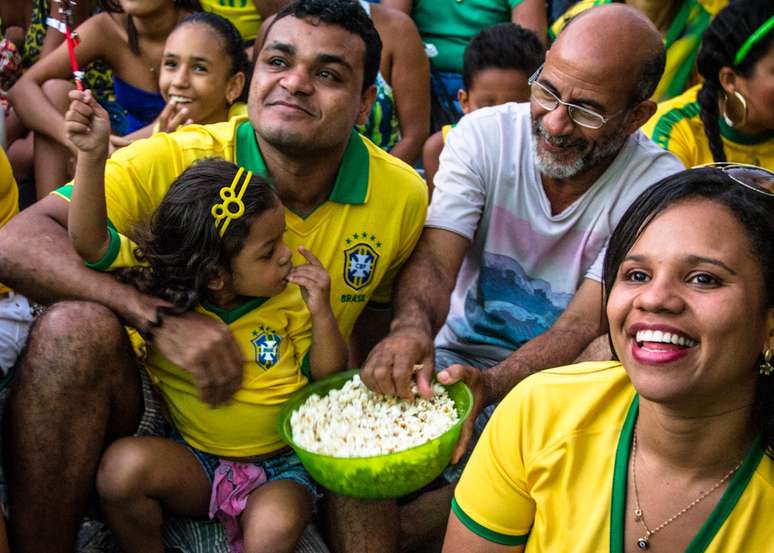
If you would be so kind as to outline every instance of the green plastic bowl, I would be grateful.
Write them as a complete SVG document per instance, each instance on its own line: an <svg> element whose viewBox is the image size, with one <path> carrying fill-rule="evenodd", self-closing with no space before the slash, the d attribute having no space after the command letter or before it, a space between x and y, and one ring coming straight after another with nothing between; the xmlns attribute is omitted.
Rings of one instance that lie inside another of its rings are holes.
<svg viewBox="0 0 774 553"><path fill-rule="evenodd" d="M455 404L460 420L442 435L421 445L398 452L377 456L349 458L332 457L307 451L293 441L290 422L291 414L297 409L313 394L324 396L331 390L341 388L359 370L349 370L313 383L298 391L285 403L279 415L280 435L292 447L311 476L324 487L333 492L364 499L383 499L404 496L425 486L434 480L448 464L459 437L462 425L472 411L473 397L470 390L462 381L445 387Z"/></svg>

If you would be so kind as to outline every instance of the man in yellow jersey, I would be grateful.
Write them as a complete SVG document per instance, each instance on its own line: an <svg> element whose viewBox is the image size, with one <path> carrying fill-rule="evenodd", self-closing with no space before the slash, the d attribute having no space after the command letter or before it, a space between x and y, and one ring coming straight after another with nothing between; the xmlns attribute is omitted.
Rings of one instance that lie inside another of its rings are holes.
<svg viewBox="0 0 774 553"><path fill-rule="evenodd" d="M179 133L157 135L126 148L107 161L105 176L108 217L117 234L131 235L133 225L150 216L174 178L195 160L210 156L223 157L270 178L286 208L286 243L294 249L303 244L319 258L331 274L332 305L343 334L357 342L361 336L377 337L386 320L394 278L416 243L425 218L427 192L423 181L412 169L351 131L354 125L365 121L374 98L374 79L379 66L381 42L371 22L360 6L348 0L301 0L282 10L269 28L257 61L248 99L249 117L209 126L191 126ZM214 405L228 401L241 382L243 359L225 323L193 313L156 319L157 300L85 266L71 247L67 235L68 188L64 187L16 217L0 234L0 280L51 306L32 330L10 399L6 439L12 512L11 539L19 551L71 552L80 518L86 508L100 454L107 443L136 431L144 411L139 367L123 328L124 323L143 332L166 358L198 375L203 399ZM199 551L222 551L214 546Z"/></svg>

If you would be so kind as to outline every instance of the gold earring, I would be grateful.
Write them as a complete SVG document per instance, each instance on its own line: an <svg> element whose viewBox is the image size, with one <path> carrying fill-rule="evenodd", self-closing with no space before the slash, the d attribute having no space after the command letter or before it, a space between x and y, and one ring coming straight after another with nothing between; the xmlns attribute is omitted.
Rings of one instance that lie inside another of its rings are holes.
<svg viewBox="0 0 774 553"><path fill-rule="evenodd" d="M774 357L774 353L771 348L767 348L763 353L763 357L764 361L759 367L759 373L765 376L770 376L774 371L774 365L772 365L772 357Z"/></svg>
<svg viewBox="0 0 774 553"><path fill-rule="evenodd" d="M722 116L724 121L728 127L733 128L744 125L747 122L748 108L745 97L738 91L734 91L734 95L741 105L743 110L743 116L741 121L735 122L730 118L727 112L727 104L728 96L724 93L722 103Z"/></svg>

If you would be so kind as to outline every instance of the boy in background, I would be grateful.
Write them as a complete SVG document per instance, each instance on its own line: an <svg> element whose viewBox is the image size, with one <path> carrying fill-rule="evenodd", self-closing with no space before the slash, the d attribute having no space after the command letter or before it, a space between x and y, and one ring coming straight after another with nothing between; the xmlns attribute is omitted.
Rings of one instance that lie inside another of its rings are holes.
<svg viewBox="0 0 774 553"><path fill-rule="evenodd" d="M463 64L463 80L464 88L457 91L463 114L467 114L481 108L512 102L527 102L530 96L529 78L544 61L545 48L535 33L512 23L500 23L484 29L472 39L465 50ZM433 179L439 167L439 157L444 145L446 137L454 125L447 125L427 139L423 149L423 164L430 194L433 189Z"/></svg>

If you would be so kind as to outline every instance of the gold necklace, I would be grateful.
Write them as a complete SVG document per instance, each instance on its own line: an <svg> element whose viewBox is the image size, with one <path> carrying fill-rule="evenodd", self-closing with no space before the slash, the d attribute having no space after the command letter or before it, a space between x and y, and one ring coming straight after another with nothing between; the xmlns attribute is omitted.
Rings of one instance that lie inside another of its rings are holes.
<svg viewBox="0 0 774 553"><path fill-rule="evenodd" d="M645 535L637 539L637 547L641 550L646 550L650 548L650 538L700 503L704 499L711 494L730 478L741 466L742 460L734 467L719 481L710 488L702 493L694 500L689 504L663 522L652 530L646 524L639 500L636 471L637 432L635 427L632 443L632 472L634 491L635 508L634 510L635 520L642 526L645 531Z"/></svg>

